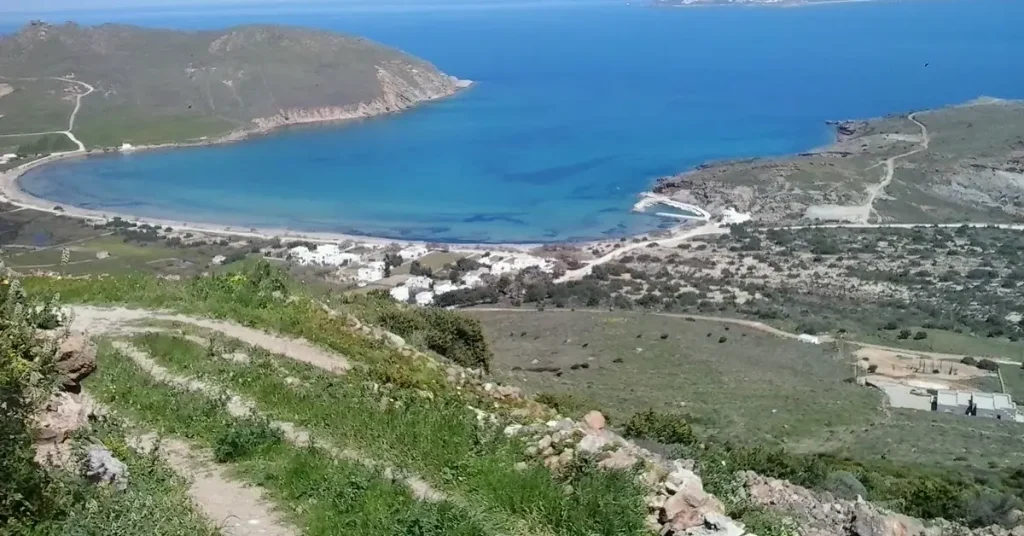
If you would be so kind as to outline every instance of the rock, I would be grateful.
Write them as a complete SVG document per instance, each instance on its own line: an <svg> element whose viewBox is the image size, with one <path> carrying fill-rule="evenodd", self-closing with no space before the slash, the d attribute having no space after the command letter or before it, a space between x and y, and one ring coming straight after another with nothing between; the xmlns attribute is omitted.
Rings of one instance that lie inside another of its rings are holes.
<svg viewBox="0 0 1024 536"><path fill-rule="evenodd" d="M689 536L743 536L746 532L743 525L722 514L712 513L705 516L703 525L696 529L688 532Z"/></svg>
<svg viewBox="0 0 1024 536"><path fill-rule="evenodd" d="M666 477L665 484L666 489L676 494L692 495L697 496L704 494L701 480L696 474L689 470L682 468L677 468Z"/></svg>
<svg viewBox="0 0 1024 536"><path fill-rule="evenodd" d="M559 420L553 420L546 423L548 427L554 430L571 430L575 427L575 423L570 419L561 419Z"/></svg>
<svg viewBox="0 0 1024 536"><path fill-rule="evenodd" d="M91 445L82 463L83 476L91 482L97 484L109 484L119 491L127 488L129 475L128 467L119 460L105 447L98 445Z"/></svg>
<svg viewBox="0 0 1024 536"><path fill-rule="evenodd" d="M503 385L501 385L494 388L491 394L493 398L500 400L518 400L522 398L522 390L518 387Z"/></svg>
<svg viewBox="0 0 1024 536"><path fill-rule="evenodd" d="M540 439L537 444L538 450L543 451L549 448L553 444L553 439L551 435L546 435Z"/></svg>
<svg viewBox="0 0 1024 536"><path fill-rule="evenodd" d="M612 443L607 435L602 433L590 433L583 437L577 444L577 450L590 454L597 454L606 446Z"/></svg>
<svg viewBox="0 0 1024 536"><path fill-rule="evenodd" d="M529 465L525 462L517 462L514 466L515 470L519 472L523 472L527 470Z"/></svg>
<svg viewBox="0 0 1024 536"><path fill-rule="evenodd" d="M637 464L638 460L635 456L631 455L626 449L619 449L597 464L601 468L611 470L626 470L632 468Z"/></svg>
<svg viewBox="0 0 1024 536"><path fill-rule="evenodd" d="M714 514L724 517L724 507L718 499L701 491L697 494L677 493L668 498L662 508L661 518L672 530L677 532L704 525L706 516Z"/></svg>
<svg viewBox="0 0 1024 536"><path fill-rule="evenodd" d="M63 392L58 392L51 397L46 406L44 412L37 416L35 435L36 441L60 443L68 439L73 432L85 426L92 411L91 404L79 395Z"/></svg>
<svg viewBox="0 0 1024 536"><path fill-rule="evenodd" d="M584 416L584 421L591 430L596 431L600 431L604 429L606 424L606 419L600 411L591 411Z"/></svg>
<svg viewBox="0 0 1024 536"><path fill-rule="evenodd" d="M508 426L503 430L504 435L509 437L513 437L517 435L524 427L518 424L512 424Z"/></svg>
<svg viewBox="0 0 1024 536"><path fill-rule="evenodd" d="M855 507L852 527L852 532L858 536L912 536L924 534L924 527L917 521L902 515L888 515L875 511L868 503L858 502Z"/></svg>
<svg viewBox="0 0 1024 536"><path fill-rule="evenodd" d="M80 381L96 370L97 365L96 356L96 346L83 334L73 334L60 343L56 358L56 370L61 379L61 388L66 391L78 394L81 390Z"/></svg>

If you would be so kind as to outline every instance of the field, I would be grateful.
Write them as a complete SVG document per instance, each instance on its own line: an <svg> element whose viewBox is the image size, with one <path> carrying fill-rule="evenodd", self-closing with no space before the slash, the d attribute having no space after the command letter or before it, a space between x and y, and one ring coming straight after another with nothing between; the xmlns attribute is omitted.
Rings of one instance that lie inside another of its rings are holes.
<svg viewBox="0 0 1024 536"><path fill-rule="evenodd" d="M38 80L32 81L8 80L4 82L11 85L14 91L0 98L0 134L12 134L33 133L64 130L68 128L68 119L74 107L74 100L66 98L65 87L69 84L54 80Z"/></svg>
<svg viewBox="0 0 1024 536"><path fill-rule="evenodd" d="M495 352L495 367L501 377L534 391L570 394L588 401L620 420L647 408L692 415L704 428L731 438L756 438L779 442L827 440L832 429L868 425L879 411L881 400L877 392L845 382L853 376L851 366L839 359L834 345L815 346L772 336L749 328L632 313L548 312L472 312L482 321ZM529 372L538 368L557 368L558 372Z"/></svg>
<svg viewBox="0 0 1024 536"><path fill-rule="evenodd" d="M726 332L725 324L624 312L544 311L497 312L465 310L482 321L494 351L496 375L536 393L548 393L568 411L584 412L597 407L611 415L614 422L622 422L635 412L650 408L685 415L700 431L755 445L784 444L789 452L828 453L865 461L881 459L986 479L1005 470L1024 467L1024 455L1012 446L1019 436L1021 426L919 411L883 410L880 392L846 382L852 377L851 361L839 359L834 344L815 346L733 325ZM540 367L546 372L530 372Z"/></svg>

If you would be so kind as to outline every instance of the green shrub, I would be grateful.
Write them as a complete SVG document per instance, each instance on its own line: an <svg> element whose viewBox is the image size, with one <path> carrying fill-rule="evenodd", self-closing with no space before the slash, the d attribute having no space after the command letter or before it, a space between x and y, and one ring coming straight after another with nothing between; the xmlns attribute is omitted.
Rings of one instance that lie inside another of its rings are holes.
<svg viewBox="0 0 1024 536"><path fill-rule="evenodd" d="M830 492L837 497L849 500L855 500L858 496L863 497L867 497L868 493L866 488L853 473L846 471L836 471L829 475L823 484L823 489Z"/></svg>
<svg viewBox="0 0 1024 536"><path fill-rule="evenodd" d="M923 331L918 331L914 334L913 339L916 340L923 340L927 338L927 333Z"/></svg>
<svg viewBox="0 0 1024 536"><path fill-rule="evenodd" d="M1011 528L1014 522L1012 511L1021 509L1024 505L1020 499L1009 494L989 492L985 492L973 497L967 501L965 521L972 527L986 527L994 525L1001 525L1007 528Z"/></svg>
<svg viewBox="0 0 1024 536"><path fill-rule="evenodd" d="M625 437L652 440L667 444L679 444L689 446L694 445L697 440L692 428L682 415L656 412L652 410L648 410L633 415L624 426L623 431Z"/></svg>
<svg viewBox="0 0 1024 536"><path fill-rule="evenodd" d="M976 366L980 369L992 372L995 372L999 370L999 364L989 359L983 359L977 362Z"/></svg>
<svg viewBox="0 0 1024 536"><path fill-rule="evenodd" d="M270 426L266 420L250 419L238 423L222 433L214 442L214 458L219 463L223 463L238 460L267 447L281 443L283 439L283 435L281 431Z"/></svg>

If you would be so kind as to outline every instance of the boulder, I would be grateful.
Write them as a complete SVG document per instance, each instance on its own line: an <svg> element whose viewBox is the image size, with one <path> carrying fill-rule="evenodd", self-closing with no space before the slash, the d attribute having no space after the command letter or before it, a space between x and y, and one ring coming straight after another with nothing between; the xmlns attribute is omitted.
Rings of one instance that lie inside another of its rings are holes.
<svg viewBox="0 0 1024 536"><path fill-rule="evenodd" d="M98 445L92 445L87 452L82 462L82 471L85 478L95 484L108 484L119 490L127 489L129 474L127 466L119 460L105 447Z"/></svg>
<svg viewBox="0 0 1024 536"><path fill-rule="evenodd" d="M597 464L601 468L611 470L625 470L633 467L637 464L638 459L627 451L627 449L620 449L613 452L606 458Z"/></svg>
<svg viewBox="0 0 1024 536"><path fill-rule="evenodd" d="M877 511L865 502L859 502L855 505L851 529L852 533L858 536L916 536L924 534L924 527L920 522L906 516L892 514L888 515Z"/></svg>
<svg viewBox="0 0 1024 536"><path fill-rule="evenodd" d="M701 479L693 472L684 468L677 468L667 475L665 482L665 486L667 490L678 495L700 496L705 494L702 485Z"/></svg>
<svg viewBox="0 0 1024 536"><path fill-rule="evenodd" d="M600 431L604 429L606 425L606 420L603 414L599 411L594 410L588 413L584 416L584 421L589 428L594 431Z"/></svg>
<svg viewBox="0 0 1024 536"><path fill-rule="evenodd" d="M90 402L79 395L65 392L58 392L53 395L41 413L36 417L35 437L36 441L41 442L61 443L68 439L72 433L86 425L92 410L92 406Z"/></svg>
<svg viewBox="0 0 1024 536"><path fill-rule="evenodd" d="M700 491L700 494L678 493L669 497L662 506L661 517L665 525L669 527L675 533L703 525L705 521L705 516L712 514L724 515L724 507L719 500Z"/></svg>
<svg viewBox="0 0 1024 536"><path fill-rule="evenodd" d="M603 450L608 445L613 444L611 439L606 433L590 433L583 437L577 444L577 449L578 451L590 454L596 454Z"/></svg>
<svg viewBox="0 0 1024 536"><path fill-rule="evenodd" d="M97 365L96 356L96 347L85 334L73 334L60 343L56 358L56 370L59 375L62 389L69 392L78 393L82 390L80 384L83 379L96 370Z"/></svg>

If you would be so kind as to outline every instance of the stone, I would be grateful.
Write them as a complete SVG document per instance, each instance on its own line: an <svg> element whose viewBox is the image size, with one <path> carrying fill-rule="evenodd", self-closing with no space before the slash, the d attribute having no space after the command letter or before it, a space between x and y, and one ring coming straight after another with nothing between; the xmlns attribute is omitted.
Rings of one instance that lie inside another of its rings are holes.
<svg viewBox="0 0 1024 536"><path fill-rule="evenodd" d="M746 532L743 525L722 514L714 513L710 513L705 516L703 525L696 529L688 532L689 536L743 536Z"/></svg>
<svg viewBox="0 0 1024 536"><path fill-rule="evenodd" d="M65 392L59 392L54 394L48 402L43 412L36 417L35 441L61 443L68 439L72 433L86 425L92 410L91 404L79 395Z"/></svg>
<svg viewBox="0 0 1024 536"><path fill-rule="evenodd" d="M607 445L611 444L611 440L606 434L600 433L590 433L583 437L577 444L577 450L590 454L596 454L602 450Z"/></svg>
<svg viewBox="0 0 1024 536"><path fill-rule="evenodd" d="M515 470L519 472L523 472L527 470L529 465L525 462L517 462L514 466Z"/></svg>
<svg viewBox="0 0 1024 536"><path fill-rule="evenodd" d="M598 467L609 470L625 470L630 469L636 465L638 461L636 457L632 455L625 449L620 449L613 452L606 458L598 463Z"/></svg>
<svg viewBox="0 0 1024 536"><path fill-rule="evenodd" d="M886 515L875 511L868 503L859 502L855 505L852 526L852 532L858 536L912 536L924 534L924 527L917 521L902 515Z"/></svg>
<svg viewBox="0 0 1024 536"><path fill-rule="evenodd" d="M115 457L108 449L100 445L90 446L82 463L82 471L85 478L95 484L108 484L119 490L125 490L128 485L129 472L126 465Z"/></svg>
<svg viewBox="0 0 1024 536"><path fill-rule="evenodd" d="M607 421L601 412L596 410L588 413L584 416L584 421L591 430L596 431L600 431L604 429Z"/></svg>
<svg viewBox="0 0 1024 536"><path fill-rule="evenodd" d="M696 495L700 495L704 494L701 480L696 474L689 470L681 468L677 468L666 477L665 484L666 489L677 494Z"/></svg>
<svg viewBox="0 0 1024 536"><path fill-rule="evenodd" d="M82 390L80 384L83 379L96 370L97 365L96 356L96 346L83 334L73 334L61 342L57 352L55 367L60 379L62 389L76 394Z"/></svg>
<svg viewBox="0 0 1024 536"><path fill-rule="evenodd" d="M504 435L509 437L513 437L517 435L524 427L518 424L513 424L506 427L503 431Z"/></svg>
<svg viewBox="0 0 1024 536"><path fill-rule="evenodd" d="M546 435L540 439L537 444L538 450L543 451L552 446L553 440L552 436Z"/></svg>

